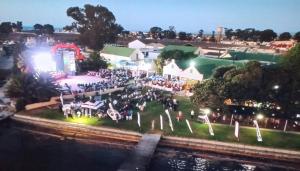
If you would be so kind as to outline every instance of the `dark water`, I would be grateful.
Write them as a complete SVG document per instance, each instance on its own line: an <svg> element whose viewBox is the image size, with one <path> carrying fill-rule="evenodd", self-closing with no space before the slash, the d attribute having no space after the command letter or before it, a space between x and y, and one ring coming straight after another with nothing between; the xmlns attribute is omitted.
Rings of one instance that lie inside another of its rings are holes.
<svg viewBox="0 0 300 171"><path fill-rule="evenodd" d="M178 150L179 149L162 148L158 148L154 157L151 162L149 171L155 171L159 170L164 171L224 171L280 171L295 170L300 169L299 165L295 167L295 164L280 163L272 161L267 161L257 160L253 161L253 159L245 159L223 156L215 154L202 153L198 151L197 152Z"/></svg>
<svg viewBox="0 0 300 171"><path fill-rule="evenodd" d="M76 171L105 171L116 170L121 164L127 156L130 151L122 148L115 148L102 145L89 144L75 141L76 140L62 140L58 138L42 135L34 134L18 130L9 124L5 123L5 125L0 122L0 171L63 171L67 170Z"/></svg>
<svg viewBox="0 0 300 171"><path fill-rule="evenodd" d="M13 121L7 122L0 122L0 171L58 171L62 170L81 171L112 171L117 169L126 158L130 156L129 150L120 146L110 146L65 139L56 138L54 137L27 132L17 129L18 127ZM189 151L178 150L165 148L158 148L151 162L149 171L180 171L185 170L189 171L220 170L254 171L292 170L290 165L284 165L272 162L262 161L258 161L254 162L249 160L233 159L228 157ZM297 169L297 166L292 167Z"/></svg>

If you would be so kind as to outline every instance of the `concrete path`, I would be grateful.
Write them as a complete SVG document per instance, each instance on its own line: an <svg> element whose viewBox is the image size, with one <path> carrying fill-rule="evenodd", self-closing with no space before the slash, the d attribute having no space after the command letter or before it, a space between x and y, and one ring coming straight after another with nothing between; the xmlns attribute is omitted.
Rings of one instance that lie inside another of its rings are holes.
<svg viewBox="0 0 300 171"><path fill-rule="evenodd" d="M138 144L133 150L126 160L123 163L118 170L119 171L146 171L147 167L148 166L155 151L157 145L161 137L161 135L159 134L144 134Z"/></svg>

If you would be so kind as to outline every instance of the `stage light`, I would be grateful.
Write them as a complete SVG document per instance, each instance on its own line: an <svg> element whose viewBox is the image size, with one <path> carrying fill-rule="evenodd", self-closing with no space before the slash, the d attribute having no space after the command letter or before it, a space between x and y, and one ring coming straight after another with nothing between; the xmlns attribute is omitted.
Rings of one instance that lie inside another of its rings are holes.
<svg viewBox="0 0 300 171"><path fill-rule="evenodd" d="M202 112L203 113L206 115L209 115L211 112L212 111L208 108L203 108L205 109L200 109Z"/></svg>
<svg viewBox="0 0 300 171"><path fill-rule="evenodd" d="M261 114L259 114L255 117L259 120L260 120L264 118L265 117Z"/></svg>
<svg viewBox="0 0 300 171"><path fill-rule="evenodd" d="M46 72L51 71L56 71L56 63L53 59L52 55L50 53L42 52L40 53L38 53L32 56L34 68L37 71L42 71Z"/></svg>

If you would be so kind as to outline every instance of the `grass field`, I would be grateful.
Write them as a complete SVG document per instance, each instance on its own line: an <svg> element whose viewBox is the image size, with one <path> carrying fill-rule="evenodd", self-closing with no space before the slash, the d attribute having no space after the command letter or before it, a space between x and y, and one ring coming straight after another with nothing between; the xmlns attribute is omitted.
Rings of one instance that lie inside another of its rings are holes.
<svg viewBox="0 0 300 171"><path fill-rule="evenodd" d="M210 136L207 125L196 121L190 121L194 133L191 134L185 121L177 122L175 118L176 115L175 112L170 112L174 127L174 132L172 132L169 126L167 115L164 112L163 106L157 102L149 102L143 113L141 111L141 124L142 126L140 130L136 120L136 116L135 114L132 121L119 121L119 123L114 122L109 118L101 119L95 118L70 118L66 119L63 114L56 110L44 110L36 115L36 116L44 118L60 120L70 122L74 122L88 125L97 126L102 126L116 128L125 130L140 131L143 133L151 131L151 124L152 120L155 120L155 131L160 131L160 115L162 115L164 121L163 123L164 127L163 134L167 135L185 137L189 137L213 140L225 142L231 142L252 145L271 147L289 149L300 150L300 134L293 134L289 133L279 132L268 130L261 130L263 142L257 142L256 136L256 132L255 128L240 128L240 142L234 136L234 127L227 125L216 124L212 124L215 136ZM188 99L183 97L176 97L179 102L179 109L185 114L186 118L190 120L190 116L189 113L192 107L192 106Z"/></svg>

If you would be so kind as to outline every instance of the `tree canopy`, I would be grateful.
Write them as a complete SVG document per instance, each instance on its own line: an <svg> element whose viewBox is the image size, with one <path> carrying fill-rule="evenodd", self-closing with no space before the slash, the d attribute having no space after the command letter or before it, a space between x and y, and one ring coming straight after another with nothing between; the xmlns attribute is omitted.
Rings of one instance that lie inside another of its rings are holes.
<svg viewBox="0 0 300 171"><path fill-rule="evenodd" d="M78 63L78 69L80 72L95 71L99 71L97 70L107 68L108 65L106 61L102 59L98 53L95 52L91 54L87 59L83 61Z"/></svg>
<svg viewBox="0 0 300 171"><path fill-rule="evenodd" d="M279 35L279 40L283 41L288 40L289 40L293 37L292 36L289 32L284 32Z"/></svg>
<svg viewBox="0 0 300 171"><path fill-rule="evenodd" d="M216 110L216 107L226 109L224 102L225 99L234 99L240 102L243 102L249 100L253 100L259 102L268 102L277 104L281 107L280 111L277 111L277 117L290 118L295 118L296 112L300 110L300 45L298 44L288 52L283 61L277 65L263 66L258 62L252 61L242 68L230 67L232 66L217 68L214 73L212 78L197 84L194 90L194 95L190 98L195 105L203 107L210 107ZM273 87L277 86L277 88Z"/></svg>
<svg viewBox="0 0 300 171"><path fill-rule="evenodd" d="M10 80L7 85L5 93L7 97L14 98L19 100L19 103L22 103L22 106L19 106L19 110L22 110L26 104L28 104L43 101L47 101L52 97L58 95L58 91L56 89L57 87L53 84L53 80L52 79L48 74L42 73L38 75L34 75L30 73L19 73L21 74L14 75Z"/></svg>
<svg viewBox="0 0 300 171"><path fill-rule="evenodd" d="M265 30L260 33L260 41L263 42L269 42L273 40L277 37L277 35L274 31L270 29L267 29Z"/></svg>
<svg viewBox="0 0 300 171"><path fill-rule="evenodd" d="M37 23L36 25L35 23L34 27L33 25L35 33L39 35L43 34L47 34L49 35L53 34L55 30L54 29L53 25L48 24L42 25Z"/></svg>
<svg viewBox="0 0 300 171"><path fill-rule="evenodd" d="M2 22L0 25L0 33L2 33L7 34L12 32L12 23L10 22Z"/></svg>
<svg viewBox="0 0 300 171"><path fill-rule="evenodd" d="M99 50L103 48L105 43L114 43L117 39L117 35L122 32L123 28L121 25L117 24L114 14L109 10L105 7L100 5L94 6L89 4L85 4L83 8L75 7L71 7L67 9L67 15L76 21L71 25L76 28L80 34L80 38L79 39L82 44L87 46L92 49Z"/></svg>
<svg viewBox="0 0 300 171"><path fill-rule="evenodd" d="M264 31L257 30L253 28L239 29L234 30L229 28L225 28L225 34L226 38L232 40L230 39L235 38L239 40L248 41L259 41L264 42L264 41L268 42L274 40L277 36L277 35L273 30L269 29L263 30Z"/></svg>
<svg viewBox="0 0 300 171"><path fill-rule="evenodd" d="M295 33L295 34L293 38L298 42L300 42L300 32L299 32Z"/></svg>
<svg viewBox="0 0 300 171"><path fill-rule="evenodd" d="M169 29L162 31L162 38L173 39L177 38L176 37L176 33L175 28L174 26L169 26Z"/></svg>
<svg viewBox="0 0 300 171"><path fill-rule="evenodd" d="M152 36L152 38L156 39L161 38L162 28L155 26L156 27L151 27L149 33L150 31L150 35Z"/></svg>

